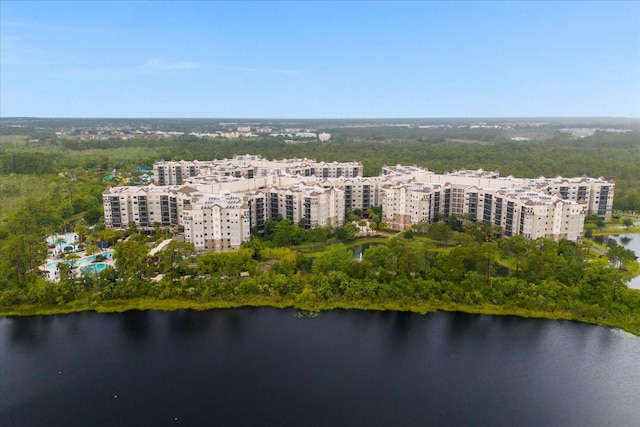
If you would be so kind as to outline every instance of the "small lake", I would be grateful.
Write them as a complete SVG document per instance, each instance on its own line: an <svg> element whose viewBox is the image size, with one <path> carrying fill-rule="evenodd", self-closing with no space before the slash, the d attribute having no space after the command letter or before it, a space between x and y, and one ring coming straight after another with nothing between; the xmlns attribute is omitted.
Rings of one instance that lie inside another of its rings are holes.
<svg viewBox="0 0 640 427"><path fill-rule="evenodd" d="M622 234L620 235L613 235L595 236L594 239L597 242L602 244L606 246L609 238L615 241L626 248L634 251L636 255L640 260L640 234ZM637 277L633 278L627 283L630 288L640 289L640 276L635 276Z"/></svg>
<svg viewBox="0 0 640 427"><path fill-rule="evenodd" d="M160 312L138 311L114 314L81 313L68 315L0 318L0 426L155 426L170 425L273 426L303 425L308 426L409 426L636 426L640 417L640 338L614 329L571 322L437 312L426 316L411 313L348 311L323 312L313 318L297 316L295 311L266 308L246 308L229 310Z"/></svg>

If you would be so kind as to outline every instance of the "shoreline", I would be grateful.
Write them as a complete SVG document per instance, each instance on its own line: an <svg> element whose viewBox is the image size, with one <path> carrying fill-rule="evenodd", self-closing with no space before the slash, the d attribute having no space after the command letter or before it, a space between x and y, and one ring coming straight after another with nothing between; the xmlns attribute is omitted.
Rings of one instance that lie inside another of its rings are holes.
<svg viewBox="0 0 640 427"><path fill-rule="evenodd" d="M625 324L621 319L597 319L581 317L573 313L562 311L550 312L485 304L481 305L468 305L442 302L391 300L377 303L364 300L349 301L343 300L336 300L306 305L298 304L290 298L255 297L257 298L243 298L236 300L216 300L204 302L182 299L173 299L159 300L148 298L141 298L129 300L93 301L78 301L57 305L24 305L12 307L0 307L0 317L17 317L51 315L63 315L90 311L101 314L112 313L122 313L128 311L166 311L189 310L199 311L248 307L268 307L280 309L292 308L302 312L318 313L323 311L340 310L385 311L411 312L423 315L440 311L497 316L513 316L539 319L572 321L620 329L640 337L640 325Z"/></svg>

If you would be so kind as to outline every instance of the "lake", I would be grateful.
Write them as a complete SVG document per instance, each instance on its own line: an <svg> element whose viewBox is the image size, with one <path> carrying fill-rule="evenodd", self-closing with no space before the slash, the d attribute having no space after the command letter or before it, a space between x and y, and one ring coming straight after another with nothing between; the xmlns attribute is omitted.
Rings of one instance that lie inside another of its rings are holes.
<svg viewBox="0 0 640 427"><path fill-rule="evenodd" d="M419 314L388 312L342 311L322 312L316 317L298 317L296 311L265 308L246 308L229 310L160 312L135 311L118 314L81 313L68 315L0 318L0 426L70 426L211 425L268 426L387 425L618 426L638 425L640 418L640 339L615 329L571 322L451 313Z"/></svg>
<svg viewBox="0 0 640 427"><path fill-rule="evenodd" d="M640 234L623 234L621 235L612 235L596 236L596 241L606 246L608 239L613 239L619 244L625 247L625 248L633 250L640 259ZM630 288L640 289L640 276L636 276L627 283Z"/></svg>

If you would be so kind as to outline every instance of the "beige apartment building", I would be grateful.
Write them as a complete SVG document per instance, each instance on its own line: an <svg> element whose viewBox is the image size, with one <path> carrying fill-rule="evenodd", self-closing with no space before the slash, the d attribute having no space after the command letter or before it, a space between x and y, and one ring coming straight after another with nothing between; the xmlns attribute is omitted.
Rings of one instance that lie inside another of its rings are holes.
<svg viewBox="0 0 640 427"><path fill-rule="evenodd" d="M359 162L316 162L315 160L301 159L267 160L257 155L237 155L230 159L206 161L161 161L154 163L153 168L156 185L179 185L185 183L188 179L196 177L219 177L252 178L265 177L271 174L288 174L309 177L331 178L363 176L363 165Z"/></svg>
<svg viewBox="0 0 640 427"><path fill-rule="evenodd" d="M266 160L259 156L246 154L229 160L161 162L154 164L157 185L109 187L102 193L106 227L123 229L132 223L143 229L151 229L156 226L169 227L184 232L186 241L194 243L198 251L236 249L249 238L251 229L262 233L267 220L286 219L305 228L343 226L346 208L366 212L369 207L382 206L382 219L394 230L406 230L421 222L431 223L442 217L453 215L500 227L508 237L518 233L530 239L541 237L557 240L581 241L585 215L595 214L608 220L611 216L615 184L602 178L530 178L500 177L499 173L480 170L464 170L438 174L417 166L385 166L378 177L362 177L362 164L357 162L327 163L304 159Z"/></svg>
<svg viewBox="0 0 640 427"><path fill-rule="evenodd" d="M242 243L250 241L250 223L249 206L242 197L234 194L213 195L201 193L187 202L183 209L182 225L184 229L185 242L192 243L197 252L208 251L221 251L239 249Z"/></svg>

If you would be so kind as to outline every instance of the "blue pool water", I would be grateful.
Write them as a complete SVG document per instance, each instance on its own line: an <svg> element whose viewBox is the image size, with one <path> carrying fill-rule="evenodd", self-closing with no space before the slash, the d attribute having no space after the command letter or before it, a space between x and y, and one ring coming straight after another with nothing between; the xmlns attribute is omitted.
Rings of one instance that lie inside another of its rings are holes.
<svg viewBox="0 0 640 427"><path fill-rule="evenodd" d="M83 268L87 267L91 265L95 265L102 266L97 268L98 272L106 268L106 264L102 263L96 264L91 264L96 261L96 257L100 255L104 256L105 258L110 259L113 257L113 251L109 250L101 253L81 258L71 262L71 265ZM61 261L52 262L45 265L45 270L56 270L59 263L64 262L66 263L68 261L60 260Z"/></svg>
<svg viewBox="0 0 640 427"><path fill-rule="evenodd" d="M83 273L87 273L91 274L98 273L102 272L107 266L107 264L103 263L94 263L96 264L91 264L86 266L82 268Z"/></svg>
<svg viewBox="0 0 640 427"><path fill-rule="evenodd" d="M78 245L75 240L76 239L75 235L71 234L67 234L63 235L49 236L46 240L48 244L55 245L63 250L70 245L72 248L72 250L77 250ZM59 237L65 241L61 243L57 243L56 241Z"/></svg>

